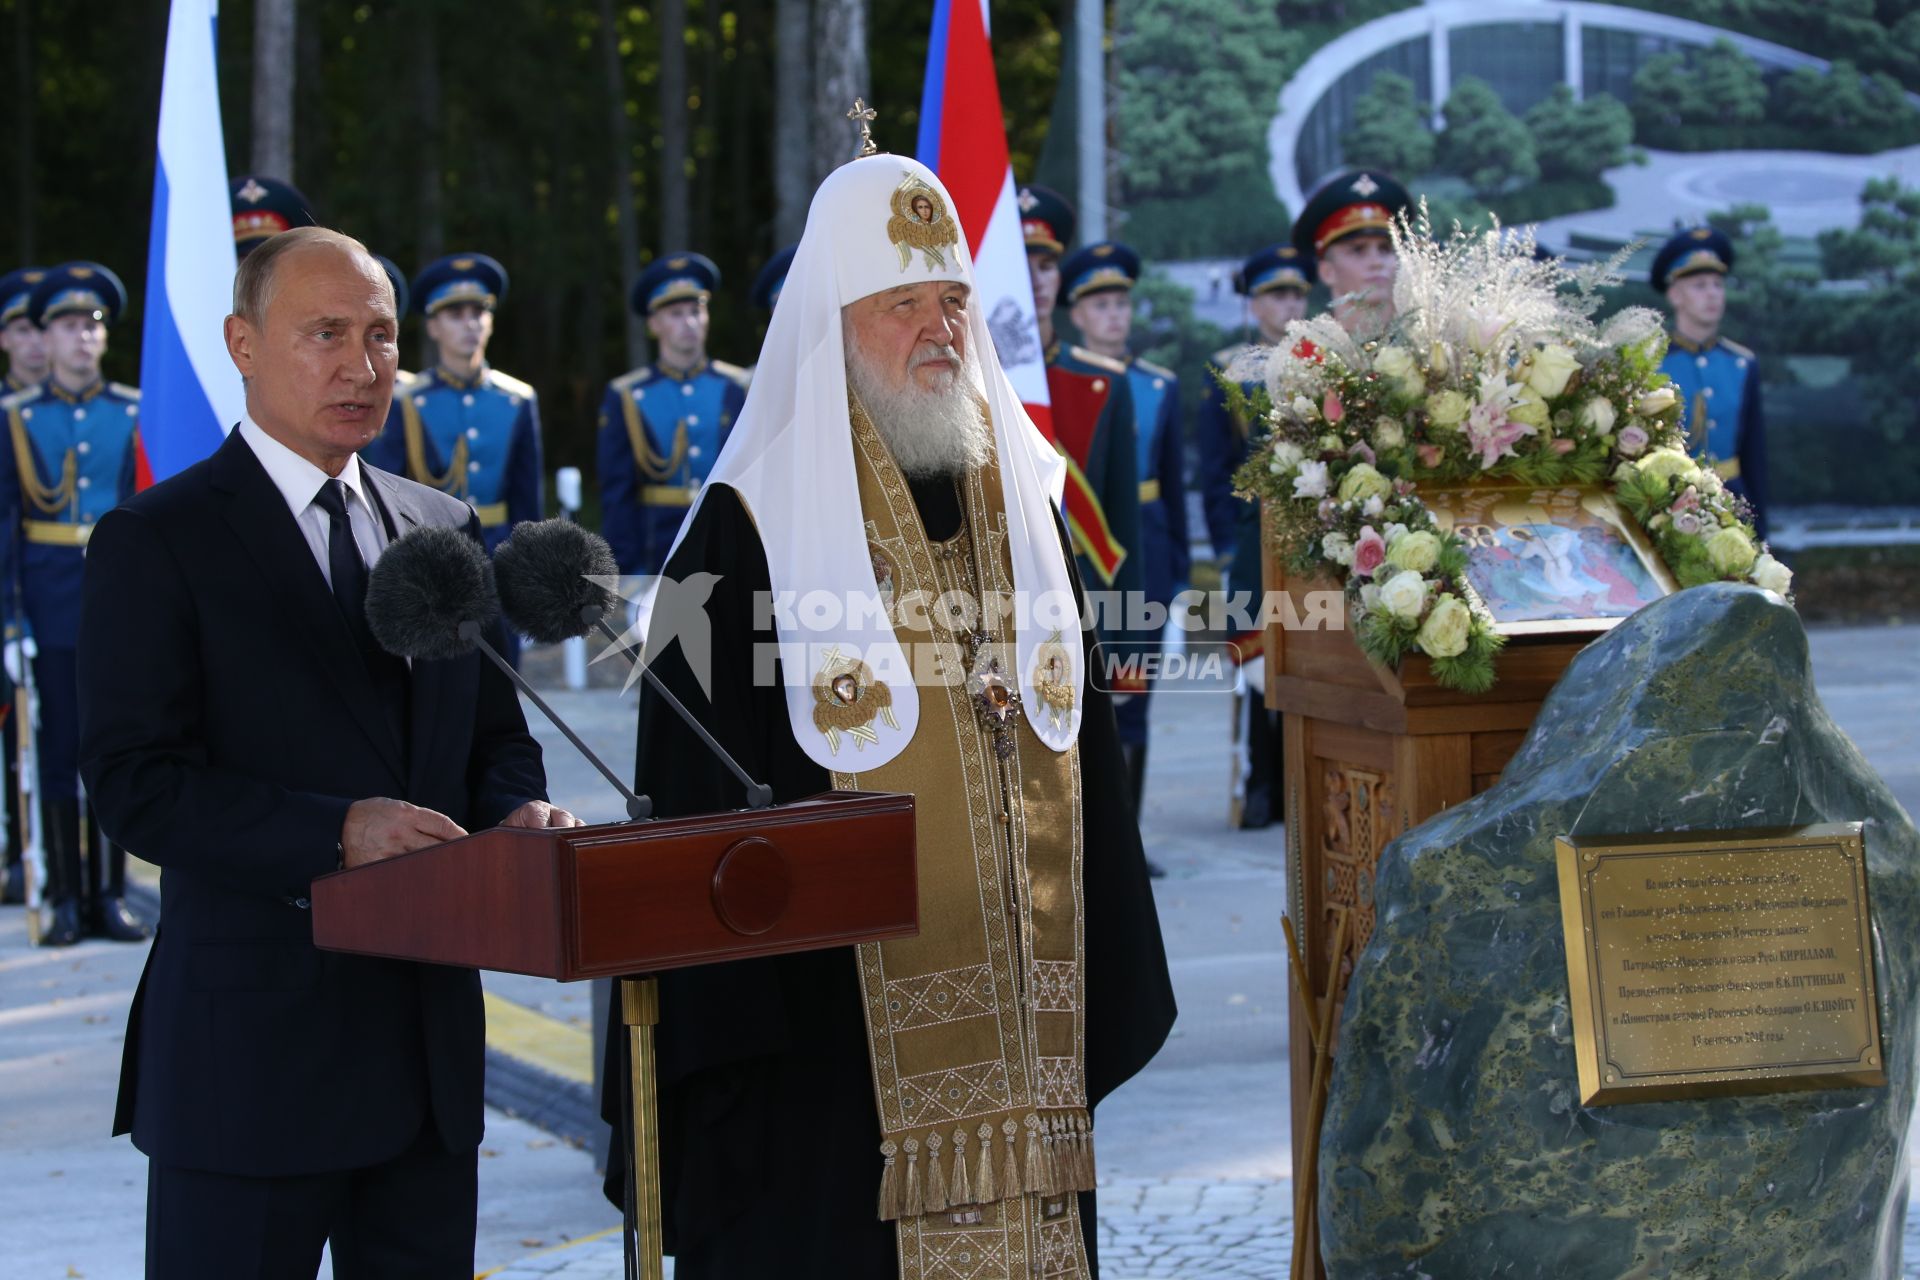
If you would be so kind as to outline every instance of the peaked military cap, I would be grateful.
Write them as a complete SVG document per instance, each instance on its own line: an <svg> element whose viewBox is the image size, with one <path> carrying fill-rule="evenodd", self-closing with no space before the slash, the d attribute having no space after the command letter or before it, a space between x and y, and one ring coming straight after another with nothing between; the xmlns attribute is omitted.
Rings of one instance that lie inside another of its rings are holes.
<svg viewBox="0 0 1920 1280"><path fill-rule="evenodd" d="M1233 282L1236 292L1249 297L1277 291L1295 291L1304 293L1310 289L1315 279L1315 264L1311 255L1304 255L1291 244L1274 244L1252 255L1235 272Z"/></svg>
<svg viewBox="0 0 1920 1280"><path fill-rule="evenodd" d="M470 302L491 312L503 301L508 287L508 277L504 268L497 260L480 253L464 252L445 256L428 265L414 279L411 289L413 305L422 314L431 316L448 306Z"/></svg>
<svg viewBox="0 0 1920 1280"><path fill-rule="evenodd" d="M1061 254L1072 241L1077 225L1077 217L1074 208L1063 196L1049 188L1035 184L1021 187L1017 197L1025 243L1029 252Z"/></svg>
<svg viewBox="0 0 1920 1280"><path fill-rule="evenodd" d="M709 298L721 279L719 270L711 260L697 253L683 251L658 258L642 272L631 293L630 304L633 310L643 315L650 315L661 307L682 301Z"/></svg>
<svg viewBox="0 0 1920 1280"><path fill-rule="evenodd" d="M315 225L317 221L305 196L291 184L280 179L258 175L244 175L230 182L230 204L237 257L242 257L267 239L289 229Z"/></svg>
<svg viewBox="0 0 1920 1280"><path fill-rule="evenodd" d="M1069 306L1086 296L1113 289L1131 289L1141 274L1141 261L1137 253L1128 246L1118 242L1106 241L1083 247L1072 254L1061 264L1063 297Z"/></svg>
<svg viewBox="0 0 1920 1280"><path fill-rule="evenodd" d="M1663 246L1654 259L1650 274L1652 285L1657 292L1665 293L1672 281L1694 274L1709 272L1725 275L1733 268L1735 254L1731 241L1723 232L1709 226L1698 226L1678 232Z"/></svg>
<svg viewBox="0 0 1920 1280"><path fill-rule="evenodd" d="M381 266L387 275L393 290L395 301L395 317L404 317L408 312L410 293L407 279L395 261L383 255L373 254L374 258Z"/></svg>
<svg viewBox="0 0 1920 1280"><path fill-rule="evenodd" d="M111 270L100 264L86 261L74 261L50 269L34 287L28 303L28 314L35 324L44 327L53 320L68 314L90 314L109 325L113 324L126 307L128 295L122 282Z"/></svg>
<svg viewBox="0 0 1920 1280"><path fill-rule="evenodd" d="M789 245L773 255L758 273L751 287L749 298L753 305L767 311L774 309L797 250L798 245Z"/></svg>
<svg viewBox="0 0 1920 1280"><path fill-rule="evenodd" d="M1345 170L1327 179L1310 195L1294 225L1291 241L1296 250L1304 257L1317 257L1330 245L1357 234L1386 234L1394 219L1412 206L1412 199L1403 185L1386 172L1374 169Z"/></svg>
<svg viewBox="0 0 1920 1280"><path fill-rule="evenodd" d="M21 267L0 277L0 328L28 314L30 298L34 288L47 274L47 268L37 267Z"/></svg>

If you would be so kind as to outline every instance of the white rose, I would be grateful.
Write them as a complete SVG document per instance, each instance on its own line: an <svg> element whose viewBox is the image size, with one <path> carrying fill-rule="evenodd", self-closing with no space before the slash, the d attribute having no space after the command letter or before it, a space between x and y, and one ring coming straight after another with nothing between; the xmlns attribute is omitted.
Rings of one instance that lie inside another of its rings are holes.
<svg viewBox="0 0 1920 1280"><path fill-rule="evenodd" d="M1379 603L1392 615L1403 620L1411 621L1417 619L1425 607L1428 587L1426 582L1418 572L1401 571L1380 586Z"/></svg>
<svg viewBox="0 0 1920 1280"><path fill-rule="evenodd" d="M1370 519L1377 517L1384 511L1384 501L1378 494L1366 499L1362 506L1362 515Z"/></svg>
<svg viewBox="0 0 1920 1280"><path fill-rule="evenodd" d="M1272 446L1270 467L1275 474L1281 474L1300 464L1305 458L1304 449L1298 444L1291 441L1278 441Z"/></svg>
<svg viewBox="0 0 1920 1280"><path fill-rule="evenodd" d="M1580 421L1583 426L1600 435L1604 435L1612 430L1617 420L1617 411L1612 402L1602 397L1594 397L1586 402L1580 412Z"/></svg>
<svg viewBox="0 0 1920 1280"><path fill-rule="evenodd" d="M1417 637L1422 649L1431 657L1444 658L1456 656L1466 650L1471 633L1472 617L1466 606L1451 593L1441 596L1420 629Z"/></svg>
<svg viewBox="0 0 1920 1280"><path fill-rule="evenodd" d="M1327 464L1318 460L1303 462L1293 484L1293 497L1298 498L1318 498L1325 497L1328 491L1329 477Z"/></svg>
<svg viewBox="0 0 1920 1280"><path fill-rule="evenodd" d="M1769 553L1762 553L1754 563L1750 575L1755 584L1767 590L1783 595L1787 594L1790 589L1793 574L1789 568Z"/></svg>
<svg viewBox="0 0 1920 1280"><path fill-rule="evenodd" d="M1344 566L1351 566L1354 554L1353 543L1347 535L1336 530L1325 534L1322 539L1322 557Z"/></svg>
<svg viewBox="0 0 1920 1280"><path fill-rule="evenodd" d="M1311 399L1303 395L1296 395L1291 402L1291 411L1295 417L1304 420L1314 418L1317 414L1317 407Z"/></svg>
<svg viewBox="0 0 1920 1280"><path fill-rule="evenodd" d="M1384 451L1398 448L1405 443L1405 434L1403 426L1399 420L1388 416L1383 416L1376 420L1374 432L1374 443L1377 449Z"/></svg>
<svg viewBox="0 0 1920 1280"><path fill-rule="evenodd" d="M1553 399L1564 392L1573 374L1579 367L1579 362L1571 349L1557 343L1547 345L1534 353L1527 379L1527 385L1545 399Z"/></svg>

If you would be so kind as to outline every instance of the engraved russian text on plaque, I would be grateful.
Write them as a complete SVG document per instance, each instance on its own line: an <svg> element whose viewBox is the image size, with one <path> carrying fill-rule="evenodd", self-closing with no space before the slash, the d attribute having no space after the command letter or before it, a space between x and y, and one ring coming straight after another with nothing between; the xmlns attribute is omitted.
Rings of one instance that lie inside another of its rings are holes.
<svg viewBox="0 0 1920 1280"><path fill-rule="evenodd" d="M1583 1104L1589 1105L1886 1083L1879 1031L1862 825L1854 823L1776 830L1559 838L1556 847L1577 1064Z"/></svg>

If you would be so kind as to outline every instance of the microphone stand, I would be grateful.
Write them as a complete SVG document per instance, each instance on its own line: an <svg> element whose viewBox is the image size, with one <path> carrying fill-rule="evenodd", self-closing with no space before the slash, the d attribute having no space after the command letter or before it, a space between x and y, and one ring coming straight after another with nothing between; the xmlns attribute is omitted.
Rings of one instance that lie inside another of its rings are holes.
<svg viewBox="0 0 1920 1280"><path fill-rule="evenodd" d="M600 758L565 722L532 687L512 665L504 659L484 637L480 623L472 619L460 623L458 633L462 640L472 643L502 671L523 695L530 700L625 799L629 818L638 822L651 816L652 805L648 797L638 795L609 768Z"/></svg>
<svg viewBox="0 0 1920 1280"><path fill-rule="evenodd" d="M706 746L730 771L746 789L749 809L765 808L772 802L771 786L754 781L729 753L709 732L630 646L626 645L621 636L605 619L604 612L599 607L590 605L581 610L581 617L633 661L656 694L669 705Z"/></svg>

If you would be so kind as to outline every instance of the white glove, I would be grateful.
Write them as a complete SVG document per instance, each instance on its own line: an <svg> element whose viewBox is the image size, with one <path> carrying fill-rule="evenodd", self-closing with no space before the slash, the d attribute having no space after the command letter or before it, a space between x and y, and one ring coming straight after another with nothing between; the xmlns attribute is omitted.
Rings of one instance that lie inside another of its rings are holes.
<svg viewBox="0 0 1920 1280"><path fill-rule="evenodd" d="M26 667L37 655L37 645L31 636L15 638L6 642L4 649L4 665L8 678L16 685L25 684Z"/></svg>

